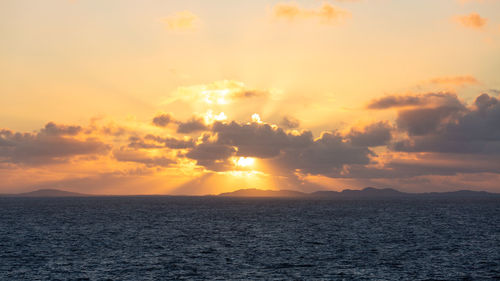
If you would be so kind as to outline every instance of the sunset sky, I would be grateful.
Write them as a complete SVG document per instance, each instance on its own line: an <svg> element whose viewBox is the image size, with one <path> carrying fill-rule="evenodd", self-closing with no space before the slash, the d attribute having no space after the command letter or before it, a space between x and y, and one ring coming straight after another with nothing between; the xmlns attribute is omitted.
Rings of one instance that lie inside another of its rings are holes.
<svg viewBox="0 0 500 281"><path fill-rule="evenodd" d="M288 189L304 191L358 189L370 186L412 192L447 191L464 189L500 192L500 0L365 0L309 1L151 0L5 0L0 5L0 193L17 193L43 188L54 188L93 194L214 194L243 188Z"/></svg>

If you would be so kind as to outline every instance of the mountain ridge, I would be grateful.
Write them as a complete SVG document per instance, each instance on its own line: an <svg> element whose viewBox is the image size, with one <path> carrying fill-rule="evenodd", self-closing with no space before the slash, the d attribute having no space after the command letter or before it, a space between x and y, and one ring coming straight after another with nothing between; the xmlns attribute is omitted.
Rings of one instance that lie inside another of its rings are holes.
<svg viewBox="0 0 500 281"><path fill-rule="evenodd" d="M222 193L215 196L228 197L285 197L308 198L363 198L367 199L374 198L380 198L427 197L496 197L500 197L500 194L483 191L462 190L446 192L409 193L390 188L379 189L371 187L367 187L361 190L355 190L347 189L340 191L331 191L327 190L308 193L289 190L277 190L251 189L241 189L231 192Z"/></svg>
<svg viewBox="0 0 500 281"><path fill-rule="evenodd" d="M240 189L230 192L226 192L215 195L200 195L203 196L228 197L248 197L263 198L267 197L272 198L311 198L340 199L346 198L349 199L355 199L359 198L363 199L390 198L440 197L461 198L494 197L500 198L500 193L492 193L484 191L461 190L444 192L409 193L390 188L380 188L367 187L360 190L345 189L341 191L324 190L307 193L305 192L290 190L270 190L253 188L245 189ZM96 195L79 193L56 189L39 189L34 191L15 194L0 194L0 197L80 197L103 196L115 196L113 195ZM177 196L175 195L120 195L123 196ZM188 196L186 195L177 195L180 196Z"/></svg>
<svg viewBox="0 0 500 281"><path fill-rule="evenodd" d="M40 189L29 192L14 194L3 194L0 196L19 197L83 197L94 196L92 195L86 194L67 191L56 189Z"/></svg>
<svg viewBox="0 0 500 281"><path fill-rule="evenodd" d="M221 193L216 196L229 197L299 197L303 196L307 194L299 191L285 190L267 190L252 188L248 189L241 189L231 192Z"/></svg>

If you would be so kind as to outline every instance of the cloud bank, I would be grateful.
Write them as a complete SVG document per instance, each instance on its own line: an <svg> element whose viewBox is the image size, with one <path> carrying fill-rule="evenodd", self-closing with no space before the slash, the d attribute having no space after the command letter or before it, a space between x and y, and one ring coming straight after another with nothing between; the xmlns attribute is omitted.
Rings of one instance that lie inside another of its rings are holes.
<svg viewBox="0 0 500 281"><path fill-rule="evenodd" d="M71 163L71 173L83 173L87 177L98 170L100 175L104 170L115 178L152 179L171 172L171 177L182 174L187 178L213 174L223 174L246 169L237 164L243 159L256 159L255 172L262 176L275 177L281 181L286 178L292 184L315 186L309 179L323 180L328 179L358 181L367 184L405 184L406 178L434 184L436 177L486 174L494 176L500 174L500 129L500 99L487 93L480 94L469 105L452 92L432 92L421 94L391 95L372 100L365 106L372 111L395 111L395 121L382 120L341 130L328 130L315 137L309 129L298 129L300 124L295 117L288 115L278 125L263 121L257 115L249 122L194 116L183 121L170 114L162 113L153 117L150 123L136 129L97 124L93 121L89 126L59 124L50 122L36 132L17 132L7 129L0 129L0 172L11 178L22 170L35 169L50 172L68 169L61 164ZM67 183L68 172L56 172L64 174Z"/></svg>

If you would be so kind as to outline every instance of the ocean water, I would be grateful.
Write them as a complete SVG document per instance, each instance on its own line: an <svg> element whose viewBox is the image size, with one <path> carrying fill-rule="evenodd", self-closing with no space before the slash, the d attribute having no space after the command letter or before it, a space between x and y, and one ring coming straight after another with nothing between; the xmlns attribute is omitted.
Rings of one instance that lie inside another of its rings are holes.
<svg viewBox="0 0 500 281"><path fill-rule="evenodd" d="M267 199L249 199L202 197L97 197L93 198L0 198L0 280L278 280L500 280L500 201L496 199L408 199L364 201L343 200Z"/></svg>

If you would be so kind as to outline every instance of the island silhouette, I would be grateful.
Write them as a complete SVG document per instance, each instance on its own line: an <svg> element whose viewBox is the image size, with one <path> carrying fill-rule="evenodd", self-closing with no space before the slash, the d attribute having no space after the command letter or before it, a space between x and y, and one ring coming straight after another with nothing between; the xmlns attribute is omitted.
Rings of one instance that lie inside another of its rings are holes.
<svg viewBox="0 0 500 281"><path fill-rule="evenodd" d="M448 192L409 193L403 192L390 188L386 188L380 189L371 187L367 187L361 190L355 190L347 189L340 191L333 191L329 190L321 191L317 191L310 193L288 190L274 190L252 189L240 189L232 192L222 193L217 196L226 197L262 197L307 198L352 199L397 198L418 197L488 197L495 196L499 198L500 194L480 191L463 190Z"/></svg>
<svg viewBox="0 0 500 281"><path fill-rule="evenodd" d="M235 191L217 194L203 195L201 196L220 197L232 197L239 198L243 197L254 198L314 198L337 199L366 199L389 198L404 198L427 197L455 197L466 198L489 197L500 197L500 193L491 193L484 191L480 191L462 190L447 192L408 193L399 191L391 188L382 188L382 189L370 187L359 190L346 189L341 191L333 191L329 190L317 191L309 193L291 190L273 190L252 188L246 189L239 189ZM100 195L79 193L56 189L41 189L33 191L15 194L0 194L0 196L7 197L90 197L113 196L181 196L202 197L194 195L163 195L159 194L149 195Z"/></svg>
<svg viewBox="0 0 500 281"><path fill-rule="evenodd" d="M79 197L92 196L94 195L90 195L81 193L72 192L56 189L40 189L33 191L24 193L14 194L8 194L8 196L29 197Z"/></svg>

